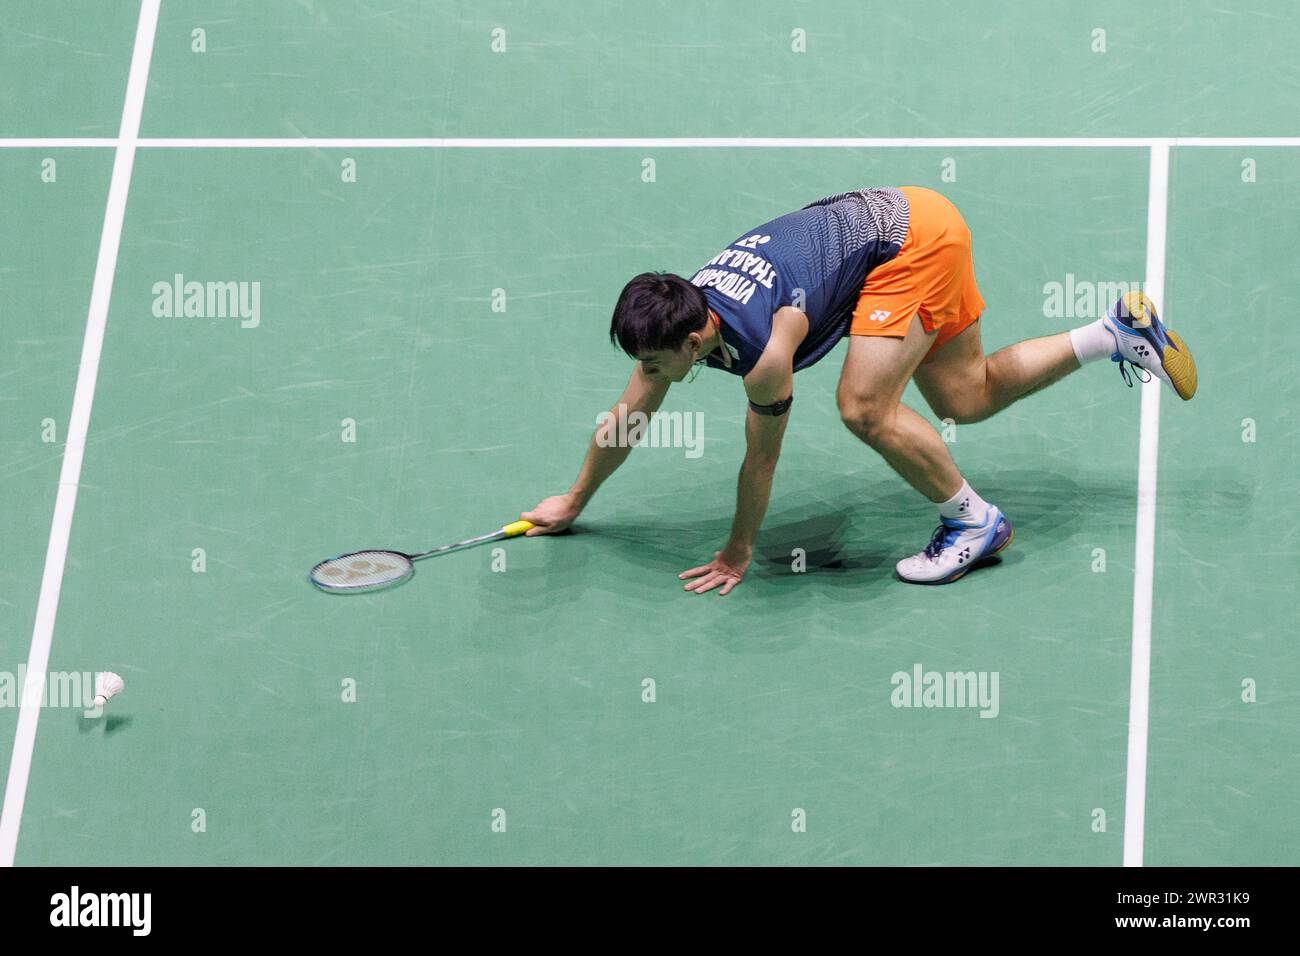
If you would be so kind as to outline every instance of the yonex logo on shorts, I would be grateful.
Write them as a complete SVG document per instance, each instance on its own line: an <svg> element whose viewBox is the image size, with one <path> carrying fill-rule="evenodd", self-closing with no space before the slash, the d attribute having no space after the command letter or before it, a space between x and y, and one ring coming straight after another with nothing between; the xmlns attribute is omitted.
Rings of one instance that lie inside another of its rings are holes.
<svg viewBox="0 0 1300 956"><path fill-rule="evenodd" d="M889 318L892 313L891 311L881 310L874 310L869 317L870 321L883 322Z"/></svg>

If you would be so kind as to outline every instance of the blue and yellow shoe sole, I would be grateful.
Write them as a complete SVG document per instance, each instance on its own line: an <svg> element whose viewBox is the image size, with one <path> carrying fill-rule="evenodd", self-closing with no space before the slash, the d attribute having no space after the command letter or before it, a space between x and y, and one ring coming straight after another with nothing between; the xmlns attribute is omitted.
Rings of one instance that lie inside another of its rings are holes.
<svg viewBox="0 0 1300 956"><path fill-rule="evenodd" d="M1138 291L1130 291L1121 298L1120 316L1133 329L1140 332L1156 349L1161 359L1162 365L1176 393L1185 401L1190 400L1196 393L1198 382L1195 362L1184 340L1160 321L1153 303L1145 293Z"/></svg>

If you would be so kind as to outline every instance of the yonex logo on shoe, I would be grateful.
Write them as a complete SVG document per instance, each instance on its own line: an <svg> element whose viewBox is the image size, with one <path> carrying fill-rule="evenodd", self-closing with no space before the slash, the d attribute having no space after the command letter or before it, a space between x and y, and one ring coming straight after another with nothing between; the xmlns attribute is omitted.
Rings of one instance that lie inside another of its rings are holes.
<svg viewBox="0 0 1300 956"><path fill-rule="evenodd" d="M910 672L898 671L891 676L891 705L896 708L916 708L979 709L981 718L996 718L1000 712L999 691L1000 672L949 672L925 671L920 663L915 663Z"/></svg>

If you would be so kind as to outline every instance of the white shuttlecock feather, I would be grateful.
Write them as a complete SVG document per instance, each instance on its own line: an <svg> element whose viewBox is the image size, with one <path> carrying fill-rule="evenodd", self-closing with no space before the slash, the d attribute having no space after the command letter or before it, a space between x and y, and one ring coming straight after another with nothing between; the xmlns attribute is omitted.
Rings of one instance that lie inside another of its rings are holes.
<svg viewBox="0 0 1300 956"><path fill-rule="evenodd" d="M97 708L103 707L107 700L124 690L124 681L118 674L110 672L101 672L96 674L96 695L93 702Z"/></svg>

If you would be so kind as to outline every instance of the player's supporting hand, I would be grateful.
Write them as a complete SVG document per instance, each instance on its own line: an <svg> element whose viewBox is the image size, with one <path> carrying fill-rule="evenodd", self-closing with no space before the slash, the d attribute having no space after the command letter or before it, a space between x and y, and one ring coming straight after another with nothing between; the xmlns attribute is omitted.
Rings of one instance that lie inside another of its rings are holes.
<svg viewBox="0 0 1300 956"><path fill-rule="evenodd" d="M749 556L738 556L726 555L722 552L716 552L714 559L705 565L690 569L681 573L678 579L696 578L684 586L684 590L702 594L721 586L720 596L725 595L740 583L750 563Z"/></svg>
<svg viewBox="0 0 1300 956"><path fill-rule="evenodd" d="M566 530L578 516L581 510L573 496L567 494L549 497L537 504L533 510L521 513L521 519L532 522L536 526L526 532L526 536L553 534Z"/></svg>

